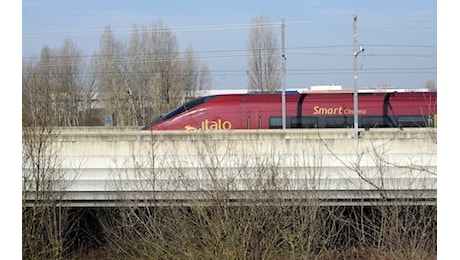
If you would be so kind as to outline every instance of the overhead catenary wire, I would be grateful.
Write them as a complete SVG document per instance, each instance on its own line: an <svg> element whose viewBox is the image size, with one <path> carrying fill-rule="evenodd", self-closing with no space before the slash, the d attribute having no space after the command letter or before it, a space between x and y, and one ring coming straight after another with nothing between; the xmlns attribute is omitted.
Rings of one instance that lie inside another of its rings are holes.
<svg viewBox="0 0 460 260"><path fill-rule="evenodd" d="M119 34L132 33L133 29L144 30L149 31L149 29L159 30L159 32L184 32L203 31L226 30L236 30L249 29L254 24L250 23L233 23L229 24L217 24L199 25L177 26L163 26L161 23L150 27L141 25L134 25L128 28L111 28L111 31ZM90 29L62 30L34 31L23 31L22 33L23 37L27 37L67 35L79 36L99 34L106 28L98 29L88 28ZM359 19L369 24L394 24L401 25L401 23L428 24L436 25L436 20L425 20L383 19ZM315 20L303 20L285 21L285 25L301 25L310 24L315 25L319 23L327 24L328 23L335 23L339 25L347 21L346 19L319 19ZM279 27L279 22L266 22L262 23L258 23L259 26L272 27ZM408 26L408 28L413 28L413 26ZM424 24L423 28L427 26Z"/></svg>
<svg viewBox="0 0 460 260"><path fill-rule="evenodd" d="M154 30L160 32L185 32L202 31L225 30L234 30L249 29L255 24L249 23L242 23L240 24L225 24L203 25L179 26L164 26L160 24L149 27L147 26L140 26L134 25L128 28L111 28L112 32L121 34L128 33L132 33L134 28L147 31ZM99 34L105 29L79 29L77 30L61 30L39 31L23 31L23 36L28 37L63 35L73 35L78 36ZM335 22L339 23L345 21L344 19L326 19L322 20L302 20L286 22L284 24L307 24L324 23ZM257 23L258 26L267 27L279 27L279 22L266 22L262 23Z"/></svg>
<svg viewBox="0 0 460 260"><path fill-rule="evenodd" d="M302 46L285 48L286 54L293 55L306 55L329 56L349 56L346 49L352 45L320 45L316 46ZM193 59L209 59L222 58L245 57L250 57L254 54L249 53L247 49L225 49L221 50L194 51L191 53L202 55L200 56L194 56ZM170 56L175 58L162 58L157 60L159 61L186 60L187 58L179 56L184 52L160 52L158 53L120 53L115 56L115 58L124 57L132 57L126 61L145 61L150 60L155 57ZM412 54L408 53L400 54L371 53L365 55L372 56L390 57L394 56L405 57L436 57L436 53L430 54L423 53L423 54L418 53ZM393 44L389 45L383 45L363 44L367 47L380 47L403 48L430 48L434 51L436 50L436 46L432 45L397 45ZM78 58L87 59L92 58L113 57L113 55L96 54L90 55L82 54L84 55L74 55L70 56L64 55L50 56L46 58L51 60L71 57L72 58ZM343 48L343 51L339 52L300 52L300 50L323 49L332 49L334 48ZM38 56L33 56L31 57L23 57L23 61L30 60L37 60L42 58ZM147 55L148 59L142 60L135 57L141 55ZM262 52L261 55L277 55L279 54L266 53ZM221 55L205 55L208 54L215 54L217 53ZM292 51L297 50L297 53ZM265 51L263 48L261 51Z"/></svg>
<svg viewBox="0 0 460 260"><path fill-rule="evenodd" d="M436 73L436 68L368 68L365 70L360 72L360 74L376 74L374 73L383 74L411 74L432 73ZM346 68L326 68L322 69L292 69L286 72L287 75L349 75L352 71L352 69ZM128 74L138 75L147 74L152 74L153 71L144 70L144 71L109 71L105 70L96 72L88 71L81 71L80 74L87 75L107 75L116 74L121 77L122 77ZM212 70L213 75L218 76L246 76L246 70ZM24 74L48 75L50 72L36 72L38 71L31 72L23 71ZM174 72L168 75L181 75L193 72L194 71L182 71L180 72ZM63 74L69 74L74 73L71 71L67 72L63 71L54 72L55 75ZM279 70L274 72L281 75L282 71Z"/></svg>
<svg viewBox="0 0 460 260"><path fill-rule="evenodd" d="M82 73L89 75L97 75L97 73L120 73L116 71L95 72L90 71L88 65L100 64L105 59L104 64L108 65L122 63L126 64L157 63L165 62L195 60L199 62L206 61L237 59L246 59L252 57L249 49L205 49L203 50L193 50L191 58L185 57L183 51L150 54L146 53L130 53L125 50L114 57L98 53L91 55L84 54L65 56L57 55L48 57L50 62L44 62L41 56L23 57L23 64L30 62L41 67L64 66L72 64L72 62L65 62L66 58L79 58L85 68ZM399 57L423 59L423 58L436 58L436 45L425 44L395 43L380 44L372 43L362 43L366 48L366 57ZM134 27L140 32L157 30L171 33L179 32L239 30L249 29L254 24L248 23L231 24L164 27L160 24L151 27L135 25L130 28L110 28L114 35L119 34L132 33ZM292 60L306 56L317 57L335 57L346 58L350 56L349 51L351 44L328 44L285 47L286 54ZM436 67L425 67L403 66L399 68L394 67L384 68L366 68L359 74L416 74L436 72ZM334 67L330 68L309 68L297 69L289 68L286 75L334 75L351 74L351 69L347 68ZM84 30L56 31L41 31L23 32L24 37L33 37L49 35L65 35L79 36L99 34L104 30L88 29ZM410 23L409 27L416 27L418 22L424 26L437 23L436 21L426 20L384 20L360 19L369 23L365 26L400 24L404 22ZM285 25L320 24L328 24L334 26L341 26L347 19L327 19L325 20L309 20L285 21ZM229 70L215 69L210 71L213 76L246 76L246 69L236 70ZM279 27L279 22L258 24L261 26ZM152 73L147 71L124 71L124 73ZM266 53L262 55L276 56L280 54Z"/></svg>
<svg viewBox="0 0 460 260"><path fill-rule="evenodd" d="M188 32L200 30L204 31L209 30L227 30L231 29L235 30L248 29L255 25L252 23L205 25L177 26L170 26L166 27L159 23L150 27L133 25L131 28L110 28L111 32L115 34L132 33L135 27L138 32ZM79 30L51 31L23 31L23 38L41 36L64 35L81 36L95 34L100 34L106 29L77 29ZM368 21L368 23L387 24L398 24L399 28L402 22L411 23L421 23L436 24L436 21L428 20L402 20L380 19L361 19L364 21ZM316 24L321 23L326 24L330 23L340 25L347 20L343 19L322 19L320 20L307 20L285 21L286 25ZM436 48L436 45L426 45L394 44L388 45L366 44L366 46L380 47L413 48ZM330 48L349 47L346 45L324 45L320 46L285 47L287 51L295 49L303 49ZM217 52L221 53L245 51L243 50L204 50L200 51L196 51L193 53L206 53ZM280 26L278 22L266 22L262 23L257 23L258 26L276 27ZM23 57L23 59L36 59L40 58L31 56L29 57ZM78 57L94 57L94 55L82 55ZM171 55L182 53L178 52L176 53L171 53ZM306 55L316 55L313 53L309 53ZM124 55L130 55L129 53Z"/></svg>

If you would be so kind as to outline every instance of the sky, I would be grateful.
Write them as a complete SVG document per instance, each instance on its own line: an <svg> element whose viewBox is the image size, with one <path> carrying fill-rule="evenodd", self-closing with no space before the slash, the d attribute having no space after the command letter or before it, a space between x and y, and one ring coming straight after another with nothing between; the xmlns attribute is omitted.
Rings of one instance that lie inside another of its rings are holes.
<svg viewBox="0 0 460 260"><path fill-rule="evenodd" d="M298 0L278 1L196 1L100 0L96 1L28 0L22 0L22 59L37 57L45 45L57 49L69 38L87 55L97 54L103 29L109 26L113 31L117 40L128 42L132 25L149 27L158 22L171 29L177 40L181 51L192 45L197 59L208 66L211 72L213 89L247 89L248 50L247 46L251 20L262 15L268 19L281 47L281 20L285 20L284 41L286 56L285 87L289 89L306 88L316 85L340 85L344 88L354 88L354 72L357 76L357 88L391 87L400 88L422 88L428 81L437 82L437 1L403 0L370 1L364 0L347 1L341 0L319 1ZM353 65L353 15L357 15L356 30L356 44L365 50L356 57L357 65L355 72Z"/></svg>

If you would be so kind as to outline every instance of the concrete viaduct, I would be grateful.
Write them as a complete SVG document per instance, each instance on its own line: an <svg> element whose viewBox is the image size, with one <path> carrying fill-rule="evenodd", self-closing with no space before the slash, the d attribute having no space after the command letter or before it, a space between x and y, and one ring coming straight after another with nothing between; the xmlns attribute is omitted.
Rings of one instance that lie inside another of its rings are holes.
<svg viewBox="0 0 460 260"><path fill-rule="evenodd" d="M54 128L47 143L46 158L54 160L50 179L54 184L48 187L58 194L60 203L74 207L110 207L132 202L142 205L160 205L204 203L217 198L233 203L244 201L268 201L275 196L289 203L299 203L310 200L324 204L345 205L370 205L387 202L436 204L437 178L437 131L431 128L395 129L373 129L362 131L360 139L353 139L353 129L242 130L220 131L142 131L137 128L95 127ZM37 168L29 162L23 169L23 178L29 204L35 200Z"/></svg>

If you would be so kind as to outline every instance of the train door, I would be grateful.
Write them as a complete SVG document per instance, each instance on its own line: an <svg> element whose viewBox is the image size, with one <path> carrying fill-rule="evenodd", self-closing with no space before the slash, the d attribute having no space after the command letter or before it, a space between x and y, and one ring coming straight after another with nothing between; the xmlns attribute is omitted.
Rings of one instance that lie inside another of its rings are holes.
<svg viewBox="0 0 460 260"><path fill-rule="evenodd" d="M246 121L246 129L262 129L262 116L259 109L254 107L250 108L248 110Z"/></svg>

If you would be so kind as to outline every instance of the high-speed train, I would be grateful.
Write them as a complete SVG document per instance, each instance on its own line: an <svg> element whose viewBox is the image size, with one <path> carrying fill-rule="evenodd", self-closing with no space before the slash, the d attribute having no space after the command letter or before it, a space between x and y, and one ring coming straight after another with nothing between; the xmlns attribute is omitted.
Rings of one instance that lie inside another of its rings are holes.
<svg viewBox="0 0 460 260"><path fill-rule="evenodd" d="M273 129L282 128L282 111L283 105L281 93L268 94L260 93L249 93L247 94L228 94L199 97L181 105L153 121L150 125L144 126L142 130L220 130L243 129ZM359 92L358 97L358 128L425 127L436 127L437 107L437 93L428 91L402 91L383 92L374 91L370 92ZM354 100L352 92L331 92L315 93L285 93L285 102L286 128L354 128Z"/></svg>

